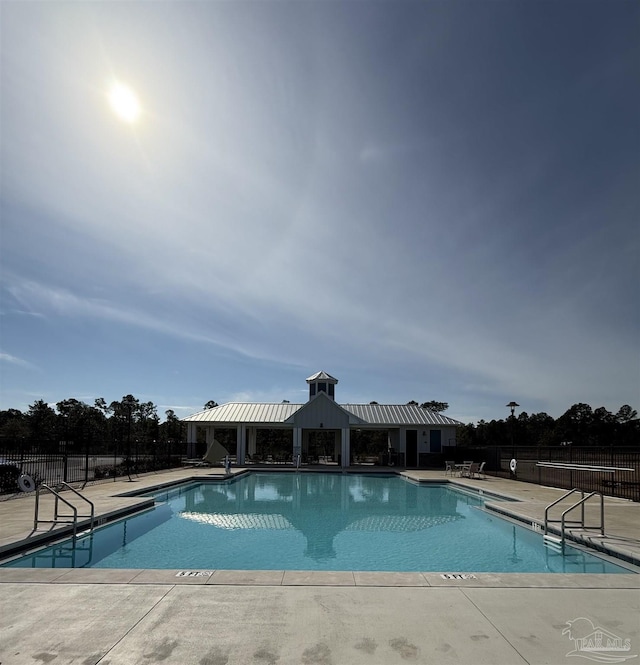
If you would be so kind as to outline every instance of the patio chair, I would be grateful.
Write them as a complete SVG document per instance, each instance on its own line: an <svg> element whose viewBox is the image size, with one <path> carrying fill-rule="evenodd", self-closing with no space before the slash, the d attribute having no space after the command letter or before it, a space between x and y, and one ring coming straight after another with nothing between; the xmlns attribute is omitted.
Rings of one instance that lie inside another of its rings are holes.
<svg viewBox="0 0 640 665"><path fill-rule="evenodd" d="M473 478L474 474L477 474L480 466L479 463L474 463L472 462L469 466L462 469L461 476L470 478Z"/></svg>
<svg viewBox="0 0 640 665"><path fill-rule="evenodd" d="M445 475L449 474L449 475L453 476L455 472L455 461L445 461Z"/></svg>
<svg viewBox="0 0 640 665"><path fill-rule="evenodd" d="M484 468L486 464L486 461L483 461L480 465L478 469L475 473L476 473L477 478L486 478L484 471Z"/></svg>

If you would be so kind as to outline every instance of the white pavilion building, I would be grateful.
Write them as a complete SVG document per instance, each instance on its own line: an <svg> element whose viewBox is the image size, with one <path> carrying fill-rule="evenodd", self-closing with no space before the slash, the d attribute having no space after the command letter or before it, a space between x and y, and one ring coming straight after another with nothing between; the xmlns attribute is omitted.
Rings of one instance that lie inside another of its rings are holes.
<svg viewBox="0 0 640 665"><path fill-rule="evenodd" d="M323 370L306 379L309 389L309 399L305 404L281 403L244 403L232 402L201 411L185 418L190 457L195 455L199 429L204 429L207 445L224 435L223 443L239 464L268 463L336 464L345 467L355 464L372 464L395 465L416 468L428 464L428 456L440 454L443 447L456 445L456 430L462 423L432 410L415 405L339 404L334 400L338 380Z"/></svg>

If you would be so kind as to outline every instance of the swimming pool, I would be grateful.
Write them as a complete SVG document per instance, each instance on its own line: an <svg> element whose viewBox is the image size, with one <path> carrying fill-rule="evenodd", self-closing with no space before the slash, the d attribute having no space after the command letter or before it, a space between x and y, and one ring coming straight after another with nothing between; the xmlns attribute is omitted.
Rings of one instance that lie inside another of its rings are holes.
<svg viewBox="0 0 640 665"><path fill-rule="evenodd" d="M93 534L78 538L74 549L70 541L20 557L4 565L12 567L59 567L192 569L412 571L429 572L512 572L629 573L628 569L574 547L566 546L564 555L544 545L541 535L483 510L484 497L443 484L420 486L399 476L326 473L268 473L254 472L230 481L190 484L154 493L156 508L95 530Z"/></svg>

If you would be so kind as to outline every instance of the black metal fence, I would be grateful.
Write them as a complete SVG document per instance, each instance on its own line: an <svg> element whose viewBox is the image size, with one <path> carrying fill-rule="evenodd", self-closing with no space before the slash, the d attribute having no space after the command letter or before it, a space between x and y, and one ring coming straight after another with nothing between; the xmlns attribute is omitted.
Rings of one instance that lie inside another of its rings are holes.
<svg viewBox="0 0 640 665"><path fill-rule="evenodd" d="M78 444L69 441L30 443L20 441L0 444L0 493L13 493L20 489L19 479L22 474L27 474L36 484L41 482L54 485L62 481L70 483L89 483L105 479L138 474L180 466L185 450L184 442L97 442Z"/></svg>
<svg viewBox="0 0 640 665"><path fill-rule="evenodd" d="M485 462L485 472L490 475L555 487L599 492L640 502L640 451L639 447L580 447L566 446L544 447L507 447L478 448L444 447L441 455L420 455L420 468L444 468L444 460ZM15 442L0 442L0 493L18 492L20 474L26 474L36 481L54 485L62 481L70 483L89 483L106 479L179 467L187 449L187 443L178 441L146 442L131 441L117 442L43 442L37 443L19 441ZM579 468L559 468L540 466L540 462L602 467L609 467L610 471L591 471ZM511 471L511 462L516 459L516 472Z"/></svg>
<svg viewBox="0 0 640 665"><path fill-rule="evenodd" d="M449 459L460 461L464 458L479 462L486 461L485 472L490 475L543 485L569 489L577 488L588 492L597 491L607 495L640 501L640 451L639 447L580 447L566 446L544 447L508 447L469 448L449 448ZM605 467L609 470L588 470L584 468L555 468L551 466L541 466L540 462L545 462L586 467ZM515 472L511 470L512 460L515 460Z"/></svg>

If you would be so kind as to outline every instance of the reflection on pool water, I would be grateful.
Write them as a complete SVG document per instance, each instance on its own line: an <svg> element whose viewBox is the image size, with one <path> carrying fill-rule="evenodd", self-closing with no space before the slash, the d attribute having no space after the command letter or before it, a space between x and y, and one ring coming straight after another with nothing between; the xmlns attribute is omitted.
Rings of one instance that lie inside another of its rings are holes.
<svg viewBox="0 0 640 665"><path fill-rule="evenodd" d="M108 525L78 540L74 549L70 542L45 549L5 564L16 567L68 567L190 569L411 571L625 573L629 570L567 545L564 555L544 545L541 535L511 523L483 510L483 497L455 489L449 485L420 486L397 476L320 473L256 473L229 481L186 485L154 494L157 505L153 510Z"/></svg>

